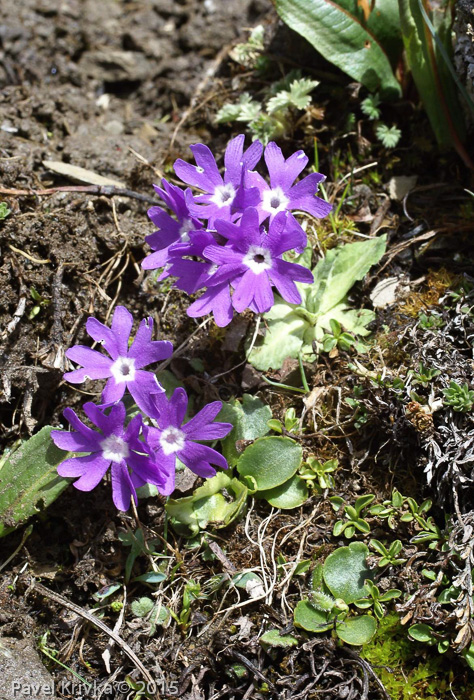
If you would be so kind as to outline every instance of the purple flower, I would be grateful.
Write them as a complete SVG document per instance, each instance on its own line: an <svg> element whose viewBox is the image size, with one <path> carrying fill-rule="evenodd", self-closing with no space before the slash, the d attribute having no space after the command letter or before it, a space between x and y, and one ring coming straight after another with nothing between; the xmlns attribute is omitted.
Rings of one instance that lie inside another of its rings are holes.
<svg viewBox="0 0 474 700"><path fill-rule="evenodd" d="M287 215L282 211L273 219L267 232L259 224L258 211L251 207L244 212L239 225L224 221L216 221L217 231L230 241L226 246L211 245L204 249L204 255L220 267L208 283L208 294L212 294L215 285L219 286L226 282L231 283L234 290L232 297L232 305L239 314L247 307L260 313L268 311L274 304L272 285L276 287L281 296L290 304L301 304L301 296L295 284L296 281L309 283L313 282L313 276L310 270L300 265L284 261L281 257L283 253L296 247L297 235L292 227L287 231Z"/></svg>
<svg viewBox="0 0 474 700"><path fill-rule="evenodd" d="M160 465L160 472L165 474L166 485L160 488L160 492L166 495L173 492L175 481L175 466L177 457L190 469L199 476L207 478L217 474L213 464L225 469L228 467L226 459L215 450L196 441L211 441L225 437L233 427L230 423L213 422L222 407L222 403L218 401L208 404L190 420L183 424L187 408L188 400L186 392L183 388L177 388L169 400L162 394L155 394L154 412L150 416L156 420L157 427L144 427L144 433L147 444L154 453L156 462Z"/></svg>
<svg viewBox="0 0 474 700"><path fill-rule="evenodd" d="M142 262L142 268L147 269L154 269L165 266L169 257L169 247L176 243L190 241L190 232L202 229L202 223L196 218L191 215L187 202L192 202L192 195L189 189L184 192L178 187L162 179L162 188L154 186L155 191L159 194L166 204L175 214L177 219L172 218L167 212L160 207L152 207L147 212L150 219L159 229L145 238L154 252L146 257Z"/></svg>
<svg viewBox="0 0 474 700"><path fill-rule="evenodd" d="M229 142L224 157L225 169L224 178L220 175L214 156L208 147L202 144L195 144L190 146L197 163L196 167L180 159L175 162L174 167L176 173L183 182L198 188L204 192L193 199L199 204L194 204L188 199L190 212L196 217L208 219L208 227L212 228L215 218L231 220L233 213L239 214L244 208L258 202L259 197L258 190L249 188L245 189L241 187L243 175L246 170L254 168L260 159L263 151L262 144L258 141L254 141L244 153L243 148L245 136L240 134Z"/></svg>
<svg viewBox="0 0 474 700"><path fill-rule="evenodd" d="M130 506L131 496L137 504L136 488L148 483L156 485L159 490L165 483L165 475L146 453L146 444L139 439L142 422L141 414L136 416L124 427L126 412L125 405L121 401L112 407L108 415L96 405L89 402L84 404L84 411L92 423L98 427L99 431L94 430L85 425L71 408L66 408L63 415L74 428L73 432L54 430L50 434L57 447L72 452L89 453L83 456L68 458L61 463L58 468L59 475L65 477L79 477L73 486L82 491L90 491L97 486L111 465L111 474L113 501L118 510L127 511Z"/></svg>
<svg viewBox="0 0 474 700"><path fill-rule="evenodd" d="M109 404L120 400L127 388L140 409L147 414L150 407L150 395L163 390L152 372L143 371L144 366L168 358L172 353L172 343L165 341L151 341L153 322L151 317L143 320L140 324L133 342L128 349L128 343L133 323L133 317L125 307L119 306L115 309L110 329L92 316L87 320L86 327L88 334L96 341L102 344L110 357L88 347L79 345L73 347L66 351L66 356L83 367L67 373L63 376L72 383L81 383L87 379L101 379L108 378L102 396L104 403Z"/></svg>
<svg viewBox="0 0 474 700"><path fill-rule="evenodd" d="M319 183L325 180L325 176L319 173L312 173L296 184L292 184L308 163L308 158L303 151L298 151L285 160L281 150L274 142L270 142L265 148L264 157L270 177L270 186L257 172L247 172L244 182L246 186L258 188L261 199L257 207L261 223L269 216L271 222L278 213L285 211L299 210L307 212L317 218L325 217L332 209L331 205L315 195Z"/></svg>

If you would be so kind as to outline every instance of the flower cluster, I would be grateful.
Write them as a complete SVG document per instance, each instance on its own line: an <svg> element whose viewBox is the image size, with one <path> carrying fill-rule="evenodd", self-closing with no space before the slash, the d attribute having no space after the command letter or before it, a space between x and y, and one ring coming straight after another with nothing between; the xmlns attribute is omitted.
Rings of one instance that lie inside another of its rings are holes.
<svg viewBox="0 0 474 700"><path fill-rule="evenodd" d="M263 154L269 177L269 183L254 169L262 157L263 145L257 140L244 152L244 135L239 135L229 142L224 156L225 174L220 174L214 156L207 146L199 143L191 146L196 166L179 159L174 164L175 173L183 182L201 192L194 195L190 187L184 190L162 179L162 187L155 186L155 190L175 217L160 207L152 207L147 213L158 230L145 238L153 251L142 263L144 269L163 268L159 280L172 276L176 278L175 286L189 294L205 289L204 293L187 310L188 316L197 317L213 312L217 325L225 326L231 321L234 309L239 313L248 308L257 313L267 312L274 305L273 286L288 303L299 304L301 298L295 282L312 283L312 273L305 267L283 260L284 253L293 249L300 251L306 246L306 235L292 212L301 211L321 219L330 212L332 206L314 194L324 176L315 172L294 184L309 160L302 150L285 159L280 148L273 142L267 145Z"/></svg>
<svg viewBox="0 0 474 700"><path fill-rule="evenodd" d="M85 346L74 346L66 352L66 357L83 366L64 375L71 383L81 383L88 379L108 379L102 394L102 405L86 402L82 408L89 420L99 430L94 430L83 423L71 408L65 408L64 416L73 428L72 432L53 430L51 434L53 441L59 448L83 455L65 459L57 469L61 476L78 478L73 486L83 491L90 491L100 482L110 467L114 505L125 512L130 506L131 497L137 503L137 488L148 483L155 486L162 495L170 495L174 489L176 457L196 474L203 477L213 476L216 472L212 464L227 469L227 462L216 450L196 442L224 438L232 428L231 424L214 421L222 406L221 401L208 404L189 421L184 423L188 399L184 389L178 388L169 400L153 373L143 369L148 365L167 358L172 354L172 346L170 342L152 340L153 320L149 318L142 321L132 343L128 345L134 319L126 308L120 306L115 309L110 329L91 316L86 323L86 330L93 340L103 345L109 356ZM122 399L127 388L141 412L127 422L127 412Z"/></svg>

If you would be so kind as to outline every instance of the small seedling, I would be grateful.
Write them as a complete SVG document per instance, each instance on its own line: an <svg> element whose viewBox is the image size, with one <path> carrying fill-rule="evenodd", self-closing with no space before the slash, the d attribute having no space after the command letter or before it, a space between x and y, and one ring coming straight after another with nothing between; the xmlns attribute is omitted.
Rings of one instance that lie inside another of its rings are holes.
<svg viewBox="0 0 474 700"><path fill-rule="evenodd" d="M469 389L469 387L467 383L460 385L451 380L449 388L443 390L444 399L444 403L449 406L456 412L470 412L474 404L474 391Z"/></svg>
<svg viewBox="0 0 474 700"><path fill-rule="evenodd" d="M11 214L11 210L10 210L5 202L0 202L0 221L5 219Z"/></svg>
<svg viewBox="0 0 474 700"><path fill-rule="evenodd" d="M388 548L381 542L375 539L369 541L369 546L382 556L381 557L378 562L378 567L384 567L389 565L394 566L400 565L406 562L408 560L398 557L402 549L402 543L399 539L392 542Z"/></svg>
<svg viewBox="0 0 474 700"><path fill-rule="evenodd" d="M354 604L361 609L367 609L373 606L374 613L377 619L380 620L385 616L385 608L381 603L388 602L401 596L402 592L398 589L392 589L388 590L384 593L381 593L378 587L369 579L365 583L368 590L369 597L357 600Z"/></svg>
<svg viewBox="0 0 474 700"><path fill-rule="evenodd" d="M362 511L375 499L375 495L370 494L361 496L355 501L354 506L346 505L344 508L344 513L346 520L337 520L333 529L333 535L337 537L343 534L348 538L352 538L357 530L365 534L370 533L370 525L361 515Z"/></svg>
<svg viewBox="0 0 474 700"><path fill-rule="evenodd" d="M299 476L306 481L311 488L318 488L323 491L324 489L334 488L335 484L332 474L334 472L338 469L339 464L337 459L328 460L323 463L313 456L309 456L307 460L303 463L299 472ZM314 484L316 480L318 484Z"/></svg>

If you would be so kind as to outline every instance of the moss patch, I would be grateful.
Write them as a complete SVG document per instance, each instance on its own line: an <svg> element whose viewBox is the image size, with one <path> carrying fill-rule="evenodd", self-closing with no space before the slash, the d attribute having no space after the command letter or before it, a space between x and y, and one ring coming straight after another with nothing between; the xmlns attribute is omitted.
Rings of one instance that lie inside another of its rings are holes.
<svg viewBox="0 0 474 700"><path fill-rule="evenodd" d="M397 614L391 614L382 620L376 636L372 642L364 646L361 654L373 667L392 700L441 700L454 698L451 689L458 700L474 700L473 679L469 672L461 668L456 672L457 663L446 663L447 657L438 654L427 646L417 644L408 640L406 628L401 627Z"/></svg>

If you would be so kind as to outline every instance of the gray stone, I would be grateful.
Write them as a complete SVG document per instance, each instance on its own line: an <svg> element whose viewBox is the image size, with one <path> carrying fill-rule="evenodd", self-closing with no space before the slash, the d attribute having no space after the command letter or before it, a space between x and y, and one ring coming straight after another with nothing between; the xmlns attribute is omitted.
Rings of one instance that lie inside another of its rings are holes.
<svg viewBox="0 0 474 700"><path fill-rule="evenodd" d="M34 697L40 700L56 700L54 680L42 663L38 653L30 640L4 637L0 639L0 700L16 700L23 697Z"/></svg>

